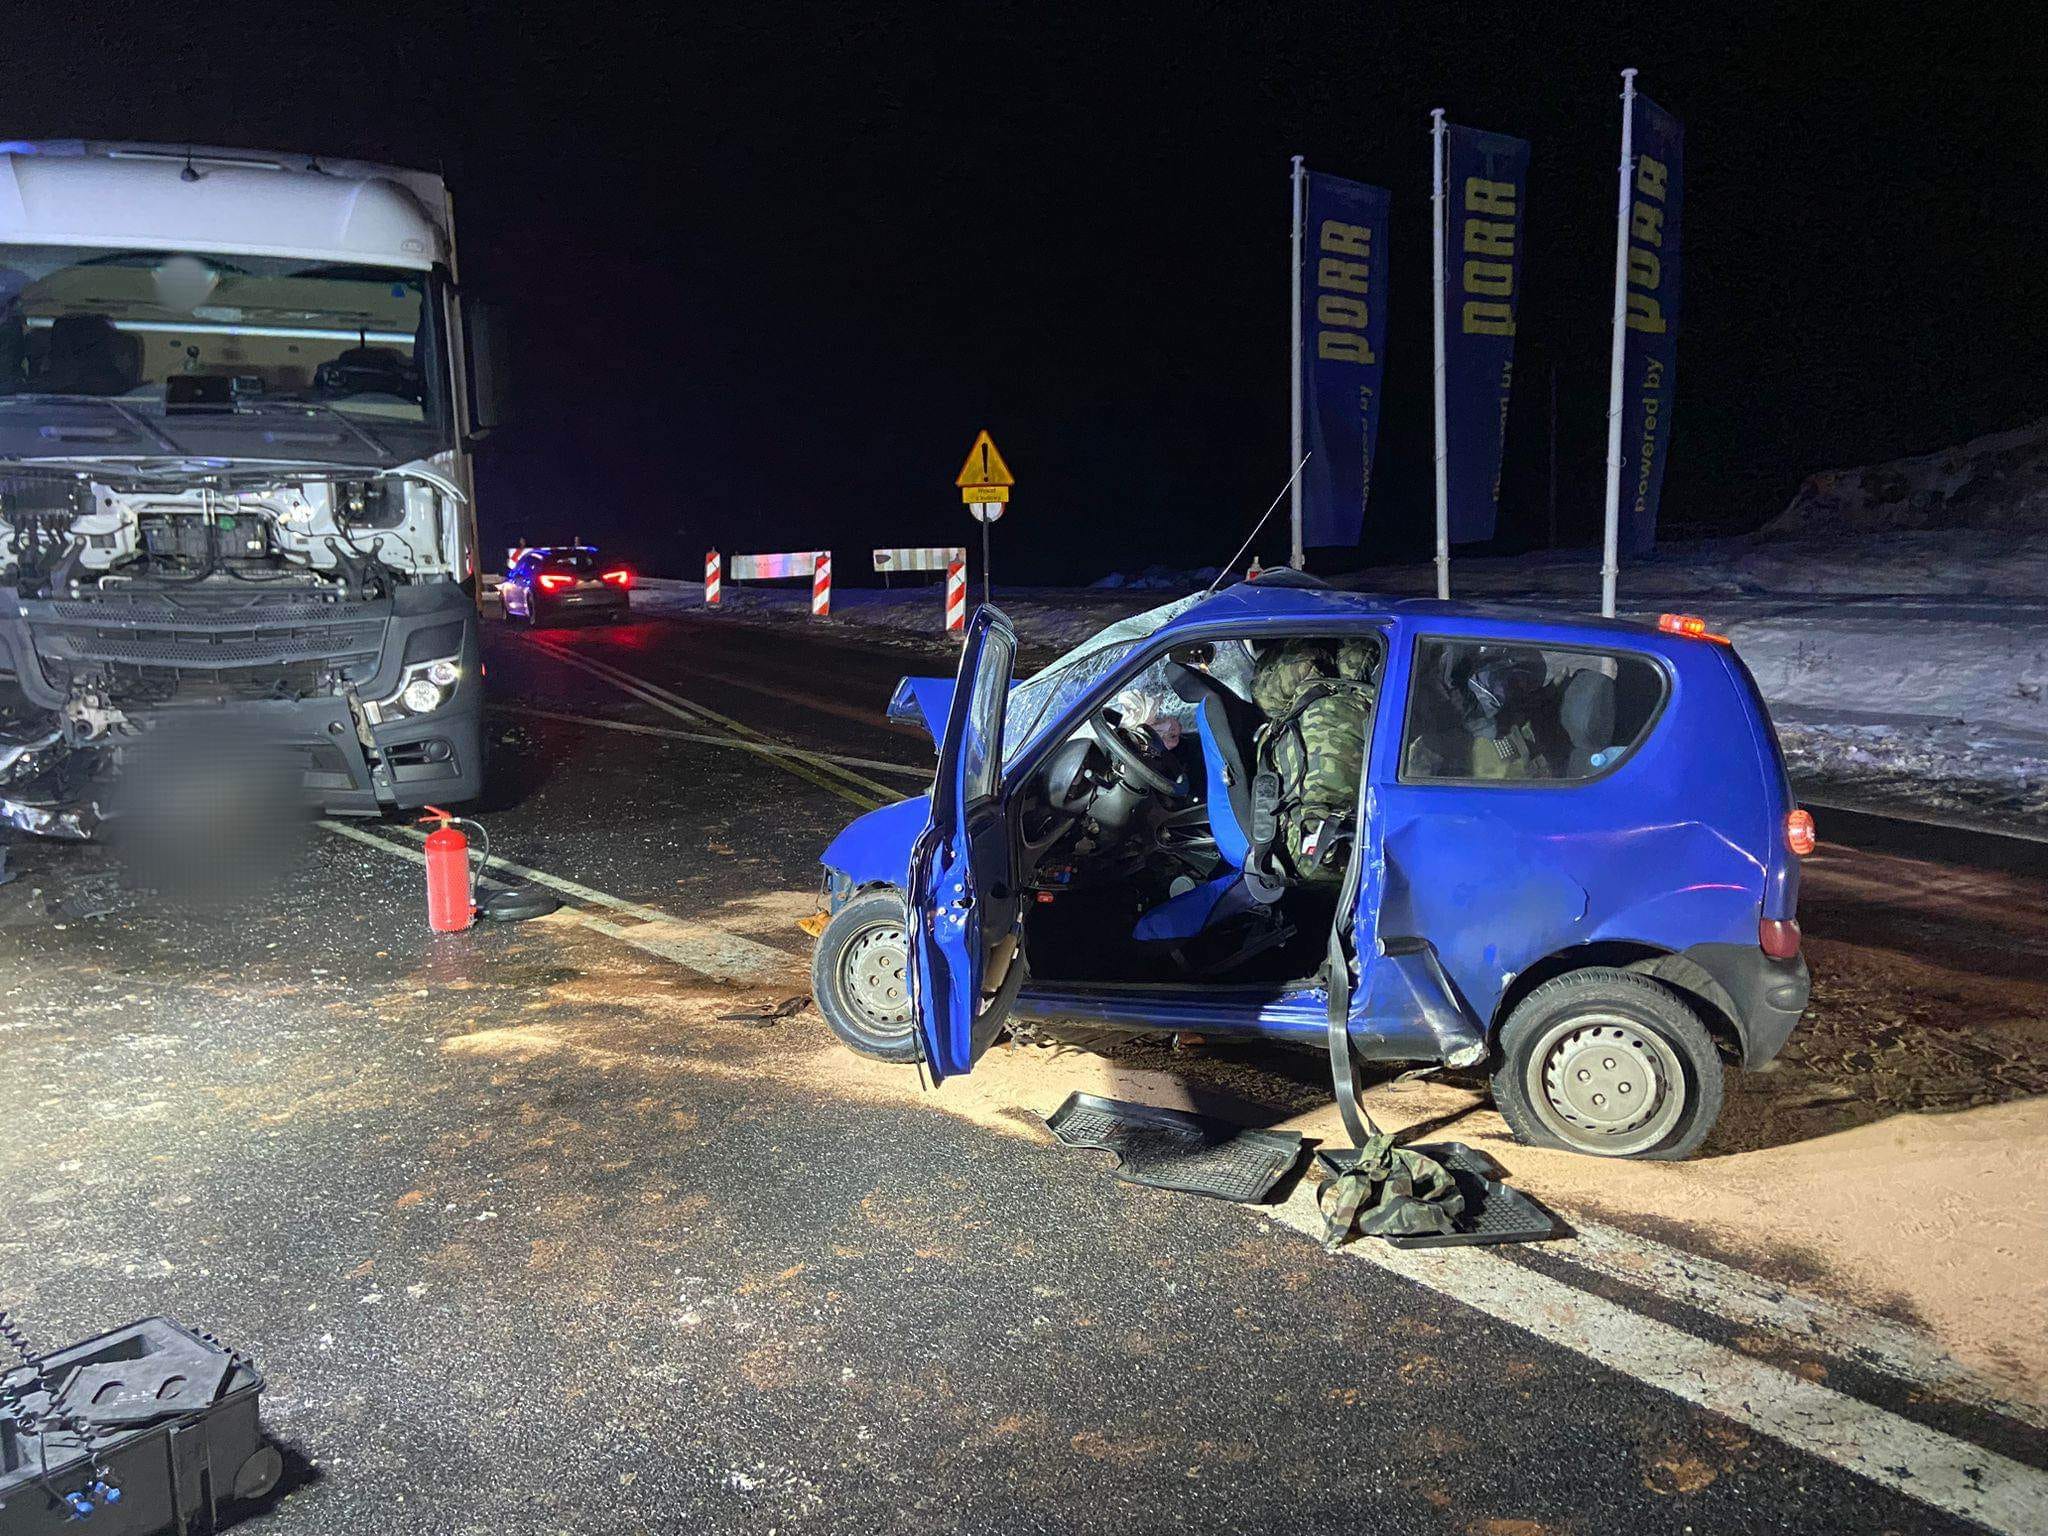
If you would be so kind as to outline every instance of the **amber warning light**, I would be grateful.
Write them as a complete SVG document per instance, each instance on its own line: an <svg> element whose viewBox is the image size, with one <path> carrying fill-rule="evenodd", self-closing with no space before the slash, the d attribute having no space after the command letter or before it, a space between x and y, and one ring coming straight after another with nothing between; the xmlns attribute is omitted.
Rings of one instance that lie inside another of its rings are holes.
<svg viewBox="0 0 2048 1536"><path fill-rule="evenodd" d="M1808 811L1802 808L1791 811L1786 817L1785 838L1788 848L1796 855L1805 856L1813 853L1817 845L1817 831L1814 819Z"/></svg>
<svg viewBox="0 0 2048 1536"><path fill-rule="evenodd" d="M1662 632L1692 638L1697 638L1724 644L1730 644L1728 637L1708 631L1704 618L1693 615L1667 613L1659 616L1658 627Z"/></svg>

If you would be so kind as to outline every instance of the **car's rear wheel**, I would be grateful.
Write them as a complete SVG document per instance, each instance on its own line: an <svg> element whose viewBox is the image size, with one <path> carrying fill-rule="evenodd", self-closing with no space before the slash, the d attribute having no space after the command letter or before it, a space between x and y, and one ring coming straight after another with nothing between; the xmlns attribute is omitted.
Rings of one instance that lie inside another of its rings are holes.
<svg viewBox="0 0 2048 1536"><path fill-rule="evenodd" d="M1723 1100L1723 1068L1715 1044L1695 1012L1674 991L1646 976L1599 966L1567 973L1536 988L1517 1005L1501 1031L1497 1064L1492 1080L1495 1101L1514 1133L1525 1142L1604 1156L1666 1160L1683 1158L1698 1148L1718 1118Z"/></svg>
<svg viewBox="0 0 2048 1536"><path fill-rule="evenodd" d="M906 980L908 930L902 893L892 888L877 888L857 896L835 914L820 937L813 956L813 994L822 1015L838 1037L858 1053L893 1062L916 1061L918 1050Z"/></svg>

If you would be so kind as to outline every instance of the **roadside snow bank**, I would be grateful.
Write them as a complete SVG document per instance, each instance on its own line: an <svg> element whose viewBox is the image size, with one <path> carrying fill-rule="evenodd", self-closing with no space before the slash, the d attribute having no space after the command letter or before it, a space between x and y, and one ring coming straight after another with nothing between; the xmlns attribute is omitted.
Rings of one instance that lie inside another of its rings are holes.
<svg viewBox="0 0 2048 1536"><path fill-rule="evenodd" d="M2011 431L1985 436L1951 449L1860 468L1822 472L1807 479L1788 509L1766 529L1767 534L1794 536L1889 530L1950 528L2040 530L2048 526L2048 419Z"/></svg>

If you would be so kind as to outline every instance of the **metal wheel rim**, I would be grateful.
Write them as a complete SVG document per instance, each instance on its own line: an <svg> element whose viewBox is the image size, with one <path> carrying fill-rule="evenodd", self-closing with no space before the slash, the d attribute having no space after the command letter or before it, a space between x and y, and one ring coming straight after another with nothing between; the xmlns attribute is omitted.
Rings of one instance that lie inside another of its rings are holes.
<svg viewBox="0 0 2048 1536"><path fill-rule="evenodd" d="M1577 1149L1601 1155L1625 1156L1652 1148L1668 1136L1685 1110L1689 1095L1684 1068L1674 1048L1659 1032L1619 1013L1605 1012L1562 1019L1545 1031L1528 1058L1525 1087L1538 1116L1553 1134Z"/></svg>
<svg viewBox="0 0 2048 1536"><path fill-rule="evenodd" d="M865 1021L880 1034L907 1033L912 1018L906 979L908 953L906 929L899 923L884 920L861 930L844 946L839 969L842 990Z"/></svg>

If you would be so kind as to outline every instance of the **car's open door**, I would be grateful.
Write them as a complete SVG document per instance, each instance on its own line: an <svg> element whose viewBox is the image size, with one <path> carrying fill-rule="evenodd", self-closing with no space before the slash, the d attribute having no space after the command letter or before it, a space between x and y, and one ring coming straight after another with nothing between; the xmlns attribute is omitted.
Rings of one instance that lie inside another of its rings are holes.
<svg viewBox="0 0 2048 1536"><path fill-rule="evenodd" d="M983 605L968 626L956 685L943 731L928 823L914 845L906 892L910 923L908 981L924 1058L934 1083L969 1070L999 1030L1023 975L1018 955L1020 910L1002 770L1004 720L1016 650L1015 632L1000 610Z"/></svg>

